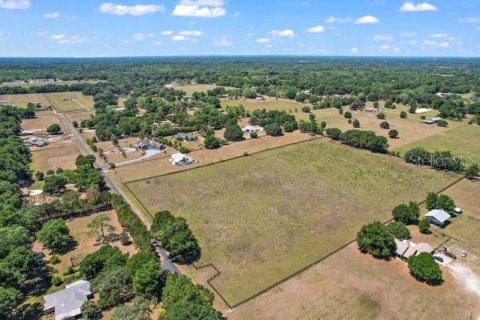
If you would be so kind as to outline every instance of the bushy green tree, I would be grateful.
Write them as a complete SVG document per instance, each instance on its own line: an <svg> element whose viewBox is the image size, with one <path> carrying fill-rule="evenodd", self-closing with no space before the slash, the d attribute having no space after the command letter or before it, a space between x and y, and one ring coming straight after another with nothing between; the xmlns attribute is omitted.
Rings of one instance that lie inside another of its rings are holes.
<svg viewBox="0 0 480 320"><path fill-rule="evenodd" d="M108 309L126 302L133 298L134 296L132 289L132 279L124 267L120 267L116 267L108 268L101 272L96 278L91 281L92 291L99 294L98 304L101 308Z"/></svg>
<svg viewBox="0 0 480 320"><path fill-rule="evenodd" d="M61 132L61 127L57 124L52 124L46 129L47 133L52 134L57 134Z"/></svg>
<svg viewBox="0 0 480 320"><path fill-rule="evenodd" d="M41 242L44 247L51 249L55 251L59 251L66 248L73 239L73 238L69 233L69 229L62 218L50 220L44 224L42 228L37 234L37 239Z"/></svg>
<svg viewBox="0 0 480 320"><path fill-rule="evenodd" d="M244 140L242 128L235 122L231 123L226 126L224 134L224 138L229 141L239 141Z"/></svg>
<svg viewBox="0 0 480 320"><path fill-rule="evenodd" d="M133 279L133 287L134 291L137 296L142 296L148 299L154 299L161 300L162 291L166 281L167 273L165 270L163 270L158 260L150 260L138 269Z"/></svg>
<svg viewBox="0 0 480 320"><path fill-rule="evenodd" d="M389 130L388 134L390 138L392 138L393 139L398 137L399 135L399 134L398 130L394 129L390 130Z"/></svg>
<svg viewBox="0 0 480 320"><path fill-rule="evenodd" d="M22 301L23 297L22 293L20 291L13 288L8 288L0 286L0 318L5 319L11 319L10 314L19 304Z"/></svg>
<svg viewBox="0 0 480 320"><path fill-rule="evenodd" d="M418 225L419 231L423 234L429 234L430 232L430 223L427 218L423 218L423 219L419 221Z"/></svg>
<svg viewBox="0 0 480 320"><path fill-rule="evenodd" d="M90 300L87 300L82 304L81 309L82 316L84 320L97 320L101 319L101 312L100 308L96 305L94 301Z"/></svg>
<svg viewBox="0 0 480 320"><path fill-rule="evenodd" d="M420 208L418 204L414 202L410 202L408 205L404 204L399 205L392 210L392 214L395 220L403 223L407 225L412 224L417 224L420 213Z"/></svg>
<svg viewBox="0 0 480 320"><path fill-rule="evenodd" d="M380 123L380 128L384 129L388 129L386 130L390 129L390 126L388 122L386 121L384 121Z"/></svg>
<svg viewBox="0 0 480 320"><path fill-rule="evenodd" d="M394 254L396 249L396 245L394 240L394 236L390 233L386 226L380 222L377 221L370 224L363 226L359 232L358 232L356 240L359 246L360 250L364 253L369 253L378 258L388 259Z"/></svg>
<svg viewBox="0 0 480 320"><path fill-rule="evenodd" d="M121 267L125 265L128 259L128 255L122 253L118 248L107 245L103 245L100 249L86 256L80 263L79 270L83 277L88 280L94 279L100 273L104 270L109 269L116 267Z"/></svg>
<svg viewBox="0 0 480 320"><path fill-rule="evenodd" d="M358 119L354 119L352 124L354 128L360 128L360 121Z"/></svg>
<svg viewBox="0 0 480 320"><path fill-rule="evenodd" d="M480 168L478 164L477 163L473 163L465 169L465 174L467 178L468 179L472 180L479 176L480 172Z"/></svg>
<svg viewBox="0 0 480 320"><path fill-rule="evenodd" d="M45 194L52 195L58 195L62 193L66 190L66 185L68 181L64 175L50 175L45 178L45 182L43 187L43 191Z"/></svg>
<svg viewBox="0 0 480 320"><path fill-rule="evenodd" d="M408 260L408 264L411 274L418 280L426 283L432 285L440 284L442 281L442 272L439 266L435 261L432 255L428 253L421 253L415 256L411 256Z"/></svg>
<svg viewBox="0 0 480 320"><path fill-rule="evenodd" d="M411 235L409 230L403 222L398 221L394 221L390 223L387 226L388 231L396 238L400 240L410 239Z"/></svg>
<svg viewBox="0 0 480 320"><path fill-rule="evenodd" d="M138 297L133 300L131 304L127 305L123 305L116 308L112 314L111 320L150 320L151 318L149 305L149 301L141 297ZM179 317L177 320L181 320Z"/></svg>
<svg viewBox="0 0 480 320"><path fill-rule="evenodd" d="M283 135L283 131L282 128L279 124L275 123L271 123L271 124L266 125L264 129L266 134L272 136L279 136Z"/></svg>

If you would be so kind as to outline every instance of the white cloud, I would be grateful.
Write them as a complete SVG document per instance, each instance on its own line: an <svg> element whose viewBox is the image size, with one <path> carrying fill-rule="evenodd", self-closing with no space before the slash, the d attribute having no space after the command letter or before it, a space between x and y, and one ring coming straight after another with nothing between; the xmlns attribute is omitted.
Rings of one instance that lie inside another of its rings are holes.
<svg viewBox="0 0 480 320"><path fill-rule="evenodd" d="M173 36L172 39L174 41L184 41L188 40L188 38L184 36L180 35L175 35L177 36Z"/></svg>
<svg viewBox="0 0 480 320"><path fill-rule="evenodd" d="M185 31L180 31L179 35L184 36L189 36L196 37L201 36L205 34L205 32L197 30L183 30Z"/></svg>
<svg viewBox="0 0 480 320"><path fill-rule="evenodd" d="M437 11L438 9L437 7L429 3L425 2L414 4L416 3L406 1L399 10L402 12L416 12L433 11Z"/></svg>
<svg viewBox="0 0 480 320"><path fill-rule="evenodd" d="M468 17L464 18L459 18L458 21L459 23L474 24L480 24L480 18L478 17Z"/></svg>
<svg viewBox="0 0 480 320"><path fill-rule="evenodd" d="M136 33L133 35L133 39L137 41L141 41L148 37L151 37L149 38L155 37L155 34L152 33L148 34L140 33Z"/></svg>
<svg viewBox="0 0 480 320"><path fill-rule="evenodd" d="M222 39L218 40L215 40L213 44L215 45L213 46L223 47L232 46L233 44L233 42L227 39Z"/></svg>
<svg viewBox="0 0 480 320"><path fill-rule="evenodd" d="M174 16L192 17L207 18L214 18L224 16L226 13L223 0L182 0L175 7L172 14Z"/></svg>
<svg viewBox="0 0 480 320"><path fill-rule="evenodd" d="M359 51L359 49L357 48L353 48L349 51L352 53L358 53Z"/></svg>
<svg viewBox="0 0 480 320"><path fill-rule="evenodd" d="M39 37L47 35L49 33L46 31L40 31L42 32L38 32L37 35L37 36L41 36Z"/></svg>
<svg viewBox="0 0 480 320"><path fill-rule="evenodd" d="M440 42L429 40L424 40L422 44L423 46L436 49L437 48L448 48L450 47L450 43L445 41L446 42Z"/></svg>
<svg viewBox="0 0 480 320"><path fill-rule="evenodd" d="M170 36L173 35L174 31L172 30L164 30L166 31L162 31L161 34L162 35L166 36Z"/></svg>
<svg viewBox="0 0 480 320"><path fill-rule="evenodd" d="M353 20L351 19L353 18L349 17L341 18L333 16L332 16L325 20L325 22L329 24L338 23L347 23Z"/></svg>
<svg viewBox="0 0 480 320"><path fill-rule="evenodd" d="M270 43L271 41L271 39L267 38L260 38L255 41L258 43Z"/></svg>
<svg viewBox="0 0 480 320"><path fill-rule="evenodd" d="M368 15L366 16L360 17L356 19L354 23L357 24L375 24L380 22L378 18L373 16Z"/></svg>
<svg viewBox="0 0 480 320"><path fill-rule="evenodd" d="M394 51L395 52L397 53L401 51L400 48L395 48Z"/></svg>
<svg viewBox="0 0 480 320"><path fill-rule="evenodd" d="M60 13L58 12L54 12L50 13L46 13L42 16L46 19L56 19L60 17Z"/></svg>
<svg viewBox="0 0 480 320"><path fill-rule="evenodd" d="M295 32L293 30L289 29L284 29L286 30L271 30L270 32L273 36L282 37L287 37L291 38L295 36Z"/></svg>
<svg viewBox="0 0 480 320"><path fill-rule="evenodd" d="M380 49L381 50L390 50L392 47L388 44L384 44L386 45L381 46Z"/></svg>
<svg viewBox="0 0 480 320"><path fill-rule="evenodd" d="M325 28L323 26L319 25L318 26L314 26L306 29L305 31L311 33L321 33L325 31Z"/></svg>
<svg viewBox="0 0 480 320"><path fill-rule="evenodd" d="M240 13L238 12L236 12L232 15L235 17L240 17Z"/></svg>
<svg viewBox="0 0 480 320"><path fill-rule="evenodd" d="M152 43L154 44L152 45L159 46L163 44L161 41L157 41Z"/></svg>
<svg viewBox="0 0 480 320"><path fill-rule="evenodd" d="M143 5L145 4L140 4L131 6L123 5L118 5L111 3L104 3L97 9L103 13L112 14L121 16L128 15L139 16L147 14L152 14L158 12L164 12L165 10L164 6L160 5L149 4Z"/></svg>
<svg viewBox="0 0 480 320"><path fill-rule="evenodd" d="M78 36L67 36L63 34L54 34L56 35L51 35L49 38L54 41L60 44L80 44L85 42L85 39L82 38Z"/></svg>
<svg viewBox="0 0 480 320"><path fill-rule="evenodd" d="M30 7L30 0L0 0L0 8L5 9L13 9L22 10L29 9Z"/></svg>
<svg viewBox="0 0 480 320"><path fill-rule="evenodd" d="M448 37L448 34L442 33L434 33L436 34L431 34L430 37L435 38L444 38Z"/></svg>
<svg viewBox="0 0 480 320"><path fill-rule="evenodd" d="M391 35L375 35L373 38L373 40L377 41L381 41L392 42L393 40L393 36Z"/></svg>

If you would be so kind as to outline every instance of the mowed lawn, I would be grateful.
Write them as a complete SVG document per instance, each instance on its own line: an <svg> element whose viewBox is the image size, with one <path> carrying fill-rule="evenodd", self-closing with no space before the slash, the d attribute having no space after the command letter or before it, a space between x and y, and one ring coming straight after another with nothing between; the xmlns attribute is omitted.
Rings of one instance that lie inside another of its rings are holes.
<svg viewBox="0 0 480 320"><path fill-rule="evenodd" d="M422 147L429 151L442 151L446 150L451 151L454 155L464 157L465 161L467 165L475 161L480 164L480 126L472 125L463 125L436 135L404 146L398 149L403 154L413 147L417 146Z"/></svg>
<svg viewBox="0 0 480 320"><path fill-rule="evenodd" d="M93 106L94 102L92 97L83 95L81 92L60 92L58 93L49 93L45 94L46 98L49 100L52 105L58 112L81 111L86 111L93 110Z"/></svg>
<svg viewBox="0 0 480 320"><path fill-rule="evenodd" d="M373 221L389 219L392 208L400 203L412 200L422 201L428 191L439 191L459 176L407 165L402 159L372 153L343 146L325 139L321 139L270 151L176 174L129 183L129 187L150 211L169 210L176 215L185 217L198 237L203 254L200 264L211 262L223 273L214 280L214 285L231 305L238 303L288 276L353 239L362 224Z"/></svg>

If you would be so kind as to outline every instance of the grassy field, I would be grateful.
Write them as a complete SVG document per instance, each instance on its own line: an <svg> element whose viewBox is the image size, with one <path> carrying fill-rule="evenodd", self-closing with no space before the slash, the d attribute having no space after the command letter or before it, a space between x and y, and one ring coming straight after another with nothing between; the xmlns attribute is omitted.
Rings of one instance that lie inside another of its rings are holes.
<svg viewBox="0 0 480 320"><path fill-rule="evenodd" d="M46 98L50 101L51 105L59 112L82 111L86 111L93 110L93 98L88 96L84 96L81 92L62 92L58 93L49 93L45 94ZM67 99L69 100L62 100Z"/></svg>
<svg viewBox="0 0 480 320"><path fill-rule="evenodd" d="M480 196L480 181L472 181L465 179L448 189L444 192L455 200L458 206L462 208L465 212L480 219L480 208L479 204Z"/></svg>
<svg viewBox="0 0 480 320"><path fill-rule="evenodd" d="M32 103L36 104L38 103L42 104L42 106L46 107L51 105L51 104L46 98L44 94L40 93L35 93L33 94L24 94L4 95L0 95L0 101L4 101L10 104L13 104L18 106L19 107L26 107L28 103Z"/></svg>
<svg viewBox="0 0 480 320"><path fill-rule="evenodd" d="M25 83L0 83L0 87L21 87L25 88L42 86L47 85L67 85L82 83L97 83L102 81L96 80L83 80L79 81L75 80L76 81L71 80L73 81L65 81L49 82L45 82Z"/></svg>
<svg viewBox="0 0 480 320"><path fill-rule="evenodd" d="M244 105L245 109L251 112L256 109L277 110L283 110L290 113L297 115L297 113L301 115L302 114L301 110L304 105L303 105L292 100L288 100L282 99L276 100L275 98L267 97L266 96L266 100L254 100L250 99L246 100L222 100L221 103L222 107ZM306 119L308 119L308 114L304 114ZM297 109L297 112L294 110Z"/></svg>
<svg viewBox="0 0 480 320"><path fill-rule="evenodd" d="M350 319L414 319L418 320L449 319L476 319L480 316L478 298L466 291L463 284L456 281L444 267L442 267L445 281L441 286L431 286L418 282L409 274L407 265L399 260L386 261L373 259L372 256L360 254L355 243L328 259L261 296L225 314L230 320L251 319L265 320L290 319L318 319L327 320ZM473 317L469 318L471 312Z"/></svg>
<svg viewBox="0 0 480 320"><path fill-rule="evenodd" d="M42 171L44 172L50 169L55 170L59 168L68 169L75 169L76 166L75 163L76 158L80 153L74 143L75 142L69 141L71 142L60 142L51 146L43 148L32 152L32 169L35 171Z"/></svg>
<svg viewBox="0 0 480 320"><path fill-rule="evenodd" d="M402 147L398 149L402 154L415 146L419 146L431 151L439 151L448 150L457 156L463 156L467 164L471 163L473 160L480 164L480 126L468 125L463 125L458 127L425 139L423 139Z"/></svg>
<svg viewBox="0 0 480 320"><path fill-rule="evenodd" d="M423 200L427 192L438 190L458 177L453 175L407 165L402 159L366 152L336 144L324 139L320 139L181 173L129 183L129 187L150 211L169 210L175 214L187 218L199 240L203 251L202 263L213 262L222 273L213 283L230 304L238 303L313 262L352 239L362 224L376 220L389 219L391 210L397 204L411 200Z"/></svg>
<svg viewBox="0 0 480 320"><path fill-rule="evenodd" d="M194 92L205 92L209 90L215 89L218 86L214 84L199 84L195 85L179 85L174 87L175 90L180 90L185 91L187 96L191 96ZM229 87L223 87L226 89L233 89L235 88Z"/></svg>

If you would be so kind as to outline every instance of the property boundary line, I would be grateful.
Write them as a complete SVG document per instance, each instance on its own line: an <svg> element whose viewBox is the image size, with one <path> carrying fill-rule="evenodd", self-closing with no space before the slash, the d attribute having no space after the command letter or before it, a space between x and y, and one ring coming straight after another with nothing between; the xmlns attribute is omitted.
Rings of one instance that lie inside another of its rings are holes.
<svg viewBox="0 0 480 320"><path fill-rule="evenodd" d="M208 284L230 309L234 309L254 299L287 281L329 258L340 251L344 249L356 241L356 239L353 239L334 250L319 258L284 278L259 291L253 295L235 304L230 304L227 300L214 285L212 282L222 274L220 270L211 262L198 266L193 263L192 266L197 270L205 269L211 267L215 272L215 274L206 280ZM138 179L126 182L124 184L128 191L148 214L153 219L153 215L132 191L129 184L156 178L178 174L193 170L210 166L220 163L235 160L246 156L240 156L203 165L179 171L164 174L146 178ZM328 137L322 136L316 136L308 140L298 141L293 143L255 152L247 155L254 155L268 151L317 140ZM435 193L440 194L463 180L466 176L461 176L461 177L444 187ZM391 218L382 222L386 224L394 220L395 219ZM455 238L446 235L442 235L450 238L445 243ZM425 203L426 199L418 203L421 205Z"/></svg>
<svg viewBox="0 0 480 320"><path fill-rule="evenodd" d="M191 171L197 169L203 168L221 163L227 162L241 158L260 154L269 151L287 147L318 140L328 138L324 136L316 136L306 140L298 141L279 146L262 150L257 151L250 153L247 155L241 155L223 160L213 162L192 167L186 169L162 174L145 178L142 178L124 182L125 185L142 181L152 179L158 178ZM166 158L164 157L160 158L152 159L146 161L153 161Z"/></svg>

